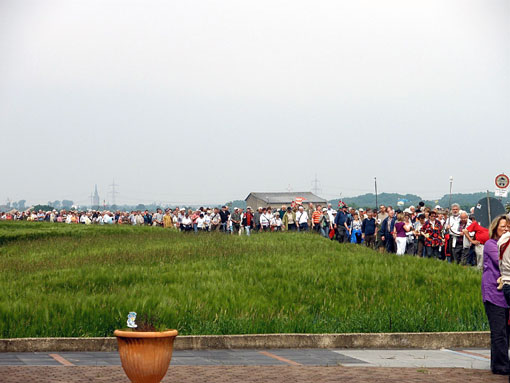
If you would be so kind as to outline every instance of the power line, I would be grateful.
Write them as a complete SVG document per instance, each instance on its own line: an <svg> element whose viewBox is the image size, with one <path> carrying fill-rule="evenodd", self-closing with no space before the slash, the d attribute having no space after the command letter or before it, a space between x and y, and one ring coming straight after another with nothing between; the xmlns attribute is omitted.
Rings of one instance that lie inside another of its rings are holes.
<svg viewBox="0 0 510 383"><path fill-rule="evenodd" d="M320 182L317 177L317 174L315 174L315 177L313 181L312 182L312 190L315 195L318 195L322 193L322 189L320 186Z"/></svg>
<svg viewBox="0 0 510 383"><path fill-rule="evenodd" d="M115 183L114 177L113 180L112 184L109 185L111 189L112 190L108 193L111 195L111 199L112 201L111 205L116 205L116 195L120 193L115 189L120 185L116 184Z"/></svg>

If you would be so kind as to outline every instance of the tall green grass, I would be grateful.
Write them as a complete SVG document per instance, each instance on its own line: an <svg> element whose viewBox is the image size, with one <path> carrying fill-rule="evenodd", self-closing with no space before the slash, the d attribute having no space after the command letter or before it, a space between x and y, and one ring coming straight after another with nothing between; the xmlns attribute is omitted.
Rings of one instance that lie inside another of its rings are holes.
<svg viewBox="0 0 510 383"><path fill-rule="evenodd" d="M125 327L127 312L157 316L157 328L177 328L181 334L231 334L264 333L398 332L488 330L480 293L480 273L475 270L428 259L380 254L357 245L340 245L312 234L288 233L270 233L242 237L211 233L200 235L184 234L160 228L120 226L104 227L77 225L24 223L0 223L0 337L87 336L111 336L114 329Z"/></svg>

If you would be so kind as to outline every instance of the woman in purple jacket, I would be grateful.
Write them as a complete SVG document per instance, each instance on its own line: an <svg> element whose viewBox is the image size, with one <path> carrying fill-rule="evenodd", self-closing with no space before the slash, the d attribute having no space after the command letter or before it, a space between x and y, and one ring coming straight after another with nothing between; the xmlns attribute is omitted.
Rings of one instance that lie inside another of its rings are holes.
<svg viewBox="0 0 510 383"><path fill-rule="evenodd" d="M485 243L483 255L482 296L484 305L490 328L491 346L491 369L494 374L510 375L509 345L510 327L508 326L509 314L508 306L505 299L503 292L497 289L498 284L496 280L500 277L498 248L497 243L498 239L507 231L507 218L503 215L496 218L491 224L489 230L490 239Z"/></svg>

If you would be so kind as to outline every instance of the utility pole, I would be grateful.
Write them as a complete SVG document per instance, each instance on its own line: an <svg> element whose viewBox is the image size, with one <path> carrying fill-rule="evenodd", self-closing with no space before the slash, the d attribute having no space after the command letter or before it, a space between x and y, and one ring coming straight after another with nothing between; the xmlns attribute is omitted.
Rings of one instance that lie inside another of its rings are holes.
<svg viewBox="0 0 510 383"><path fill-rule="evenodd" d="M116 205L116 195L120 193L115 189L120 185L116 184L114 178L112 184L109 185L111 189L111 190L109 194L111 194L111 206Z"/></svg>
<svg viewBox="0 0 510 383"><path fill-rule="evenodd" d="M377 210L379 205L378 204L378 198L377 183L377 179L378 178L374 177L375 189L375 199L376 205L375 203L376 207L375 205L376 212Z"/></svg>

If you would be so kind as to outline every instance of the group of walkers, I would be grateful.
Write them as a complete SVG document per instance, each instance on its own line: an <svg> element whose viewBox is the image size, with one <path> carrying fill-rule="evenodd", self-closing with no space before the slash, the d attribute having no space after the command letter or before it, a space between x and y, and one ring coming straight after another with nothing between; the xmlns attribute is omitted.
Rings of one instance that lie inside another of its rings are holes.
<svg viewBox="0 0 510 383"><path fill-rule="evenodd" d="M39 211L0 213L0 220L19 220L108 225L119 224L158 226L186 232L205 232L216 231L230 234L249 235L253 233L278 231L315 232L325 237L342 243L347 242L359 244L384 252L395 252L399 255L408 254L445 260L462 264L471 264L483 269L482 278L482 297L491 332L491 371L496 374L510 375L509 343L510 333L509 317L510 299L510 216L499 216L490 225L489 229L481 227L473 215L461 210L458 204L453 204L449 210L433 209L424 206L422 202L416 207L412 206L402 211L381 205L378 209L353 209L340 202L338 209L333 209L330 203L324 207L311 204L307 206L299 205L274 209L261 207L255 210L250 207L245 209L235 208L231 213L228 207L191 209L178 208L162 210L158 209L153 213L146 211L117 212L103 211Z"/></svg>
<svg viewBox="0 0 510 383"><path fill-rule="evenodd" d="M488 238L487 230L479 225L472 214L461 211L458 204L453 204L449 212L439 209L431 209L422 202L416 207L411 206L403 211L382 205L377 209L358 209L350 208L340 201L338 209L334 209L330 203L325 206L310 204L306 205L296 204L279 208L263 207L253 209L249 206L245 209L234 207L232 212L229 207L189 209L179 208L151 211L112 212L108 211L69 211L65 210L14 212L0 214L1 220L23 220L106 225L111 224L120 224L158 226L186 232L205 232L218 231L231 234L248 235L259 232L290 231L312 231L332 240L361 244L385 252L435 258L463 264L482 266L483 245Z"/></svg>

